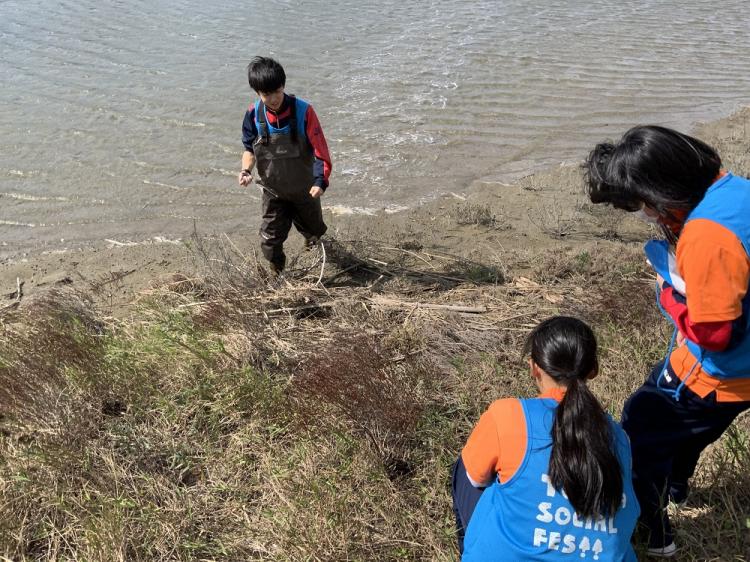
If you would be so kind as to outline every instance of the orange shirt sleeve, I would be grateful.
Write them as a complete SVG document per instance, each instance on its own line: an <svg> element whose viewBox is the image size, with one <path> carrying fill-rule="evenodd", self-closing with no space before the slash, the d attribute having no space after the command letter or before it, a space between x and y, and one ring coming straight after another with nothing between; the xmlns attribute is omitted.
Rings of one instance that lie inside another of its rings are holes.
<svg viewBox="0 0 750 562"><path fill-rule="evenodd" d="M685 281L688 316L693 323L708 322L731 321L741 316L742 310L741 302L747 291L750 278L750 260L739 239L729 230L719 224L707 219L695 219L687 223L679 238L676 250L676 256L678 271Z"/></svg>
<svg viewBox="0 0 750 562"><path fill-rule="evenodd" d="M507 482L519 468L526 452L526 421L520 401L514 397L495 401L482 416L474 428L462 452L462 459L468 475L475 483L489 484L496 472L501 482Z"/></svg>

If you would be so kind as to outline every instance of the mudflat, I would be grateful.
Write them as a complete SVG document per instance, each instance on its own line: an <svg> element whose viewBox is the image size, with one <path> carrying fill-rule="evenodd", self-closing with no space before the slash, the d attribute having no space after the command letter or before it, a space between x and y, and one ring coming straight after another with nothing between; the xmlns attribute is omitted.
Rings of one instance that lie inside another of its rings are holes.
<svg viewBox="0 0 750 562"><path fill-rule="evenodd" d="M476 181L460 193L451 193L425 205L395 214L382 213L376 216L338 216L330 209L325 211L332 238L373 240L385 244L419 248L481 261L489 257L501 262L504 252L528 252L530 257L541 252L580 250L594 245L621 244L639 244L648 236L649 228L624 214L611 209L593 206L586 197L578 163L565 163L546 171L526 176L511 184ZM19 286L23 296L56 285L74 285L93 294L112 311L124 309L137 293L162 277L176 273L192 276L200 260L195 251L195 240L178 242L156 241L152 244L128 245L113 241L106 247L7 258L0 265L0 295L7 303L16 299ZM750 108L746 107L723 119L698 125L693 133L718 149L727 168L741 175L750 175ZM195 232L197 238L220 239L251 259L257 252L258 239L256 228L249 228L229 233ZM287 244L288 252L292 257L302 252L302 238L293 231Z"/></svg>

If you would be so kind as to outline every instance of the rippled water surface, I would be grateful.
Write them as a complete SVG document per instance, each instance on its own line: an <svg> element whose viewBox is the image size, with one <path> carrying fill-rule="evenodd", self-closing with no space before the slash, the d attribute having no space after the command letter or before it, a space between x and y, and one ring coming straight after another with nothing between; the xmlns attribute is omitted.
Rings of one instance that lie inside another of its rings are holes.
<svg viewBox="0 0 750 562"><path fill-rule="evenodd" d="M135 242L161 237L172 239L188 236L196 223L201 231L227 231L258 223L258 193L236 186L242 114L251 99L244 68L254 54L272 55L281 61L288 73L287 90L313 101L331 145L335 172L324 204L359 210L396 209L463 188L478 178L507 179L554 162L580 160L595 141L616 136L633 123L654 122L686 128L698 120L713 118L750 102L750 20L747 0L717 2L550 0L383 0L379 3L344 0L233 2L226 0L72 1L0 0L0 244L0 256L94 245L106 239Z"/></svg>

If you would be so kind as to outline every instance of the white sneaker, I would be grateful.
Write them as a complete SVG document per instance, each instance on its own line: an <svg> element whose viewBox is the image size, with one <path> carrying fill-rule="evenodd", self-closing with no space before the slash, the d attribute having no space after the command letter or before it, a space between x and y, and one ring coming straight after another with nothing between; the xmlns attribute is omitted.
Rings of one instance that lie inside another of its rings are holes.
<svg viewBox="0 0 750 562"><path fill-rule="evenodd" d="M676 543L672 542L672 543L666 546L662 547L655 547L647 549L647 555L652 557L663 558L670 558L674 557L677 551Z"/></svg>

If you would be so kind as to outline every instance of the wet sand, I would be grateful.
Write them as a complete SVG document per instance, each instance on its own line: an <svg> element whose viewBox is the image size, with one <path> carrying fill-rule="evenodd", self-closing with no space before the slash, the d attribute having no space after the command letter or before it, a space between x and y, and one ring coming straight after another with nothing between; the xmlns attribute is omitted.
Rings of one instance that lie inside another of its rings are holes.
<svg viewBox="0 0 750 562"><path fill-rule="evenodd" d="M360 238L398 243L409 241L418 247L481 261L489 258L500 263L505 252L528 253L530 266L542 253L576 251L595 245L639 244L648 236L649 227L622 213L589 204L583 190L580 170L577 165L561 165L544 172L526 176L512 184L476 182L460 193L452 193L428 204L401 213L372 216L335 216L328 210L325 215L332 236L349 240ZM160 279L178 272L191 277L197 270L195 252L191 243L155 242L149 245L130 246L113 243L105 248L36 255L6 260L0 266L0 306L13 303L20 284L23 297L59 284L76 286L95 295L100 304L114 313L124 310L138 293ZM740 175L750 175L750 107L745 107L727 118L697 126L693 133L718 149L727 168ZM234 232L228 237L238 250L251 257L257 251L258 237L255 228ZM302 250L302 238L294 231L287 243L287 253L292 256ZM223 233L197 232L198 236L227 238Z"/></svg>

